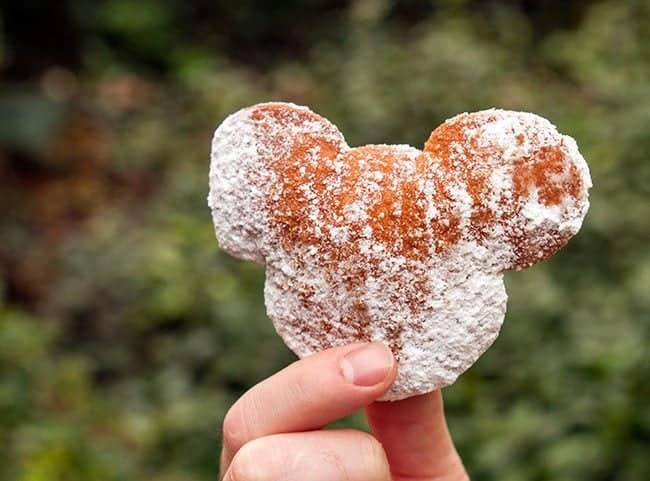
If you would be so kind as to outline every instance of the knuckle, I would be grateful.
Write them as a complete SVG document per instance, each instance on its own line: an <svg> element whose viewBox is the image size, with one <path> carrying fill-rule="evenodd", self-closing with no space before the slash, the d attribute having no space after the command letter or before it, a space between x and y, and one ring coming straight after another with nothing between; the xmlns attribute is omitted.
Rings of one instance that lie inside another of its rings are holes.
<svg viewBox="0 0 650 481"><path fill-rule="evenodd" d="M232 461L230 468L230 479L233 481L247 481L255 479L255 471L257 467L262 460L258 457L260 456L259 449L256 448L256 443L252 442L244 445L237 452Z"/></svg>
<svg viewBox="0 0 650 481"><path fill-rule="evenodd" d="M361 451L361 457L364 461L366 469L369 473L369 479L384 481L385 480L390 480L390 470L385 451L381 443L373 436L364 432L358 432L359 440L359 447Z"/></svg>
<svg viewBox="0 0 650 481"><path fill-rule="evenodd" d="M384 451L383 447L379 441L372 435L368 433L361 431L356 431L359 441L364 447L364 451L370 454L378 456L384 456Z"/></svg>
<svg viewBox="0 0 650 481"><path fill-rule="evenodd" d="M257 439L243 445L236 454L233 459L229 469L230 481L258 481L268 479L276 479L277 470L274 462L275 458L269 451L267 444L263 439Z"/></svg>
<svg viewBox="0 0 650 481"><path fill-rule="evenodd" d="M222 429L223 448L227 451L234 454L244 445L249 438L248 435L248 428L245 419L242 415L237 402L228 411L224 418Z"/></svg>

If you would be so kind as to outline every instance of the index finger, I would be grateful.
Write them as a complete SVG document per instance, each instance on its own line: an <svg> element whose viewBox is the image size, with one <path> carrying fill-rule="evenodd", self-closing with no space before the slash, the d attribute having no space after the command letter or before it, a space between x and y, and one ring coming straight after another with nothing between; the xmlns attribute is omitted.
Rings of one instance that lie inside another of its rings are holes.
<svg viewBox="0 0 650 481"><path fill-rule="evenodd" d="M441 481L465 481L469 479L449 433L445 418L441 393L440 390L394 402L375 402L367 408L366 413L372 432L384 447L395 480L406 479L433 479Z"/></svg>
<svg viewBox="0 0 650 481"><path fill-rule="evenodd" d="M223 434L222 471L226 468L239 448L251 440L268 435L317 429L332 421L350 414L374 401L388 389L396 374L396 363L389 349L381 343L351 345L329 349L296 362L250 389L231 408L224 419Z"/></svg>

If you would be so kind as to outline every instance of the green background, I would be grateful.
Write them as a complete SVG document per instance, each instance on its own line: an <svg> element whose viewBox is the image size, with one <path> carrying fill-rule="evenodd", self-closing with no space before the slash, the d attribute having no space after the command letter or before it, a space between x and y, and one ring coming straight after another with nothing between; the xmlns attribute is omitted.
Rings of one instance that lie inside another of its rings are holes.
<svg viewBox="0 0 650 481"><path fill-rule="evenodd" d="M209 145L213 129L227 114L252 103L272 99L307 104L336 123L352 145L371 143L408 143L420 147L434 126L453 114L496 106L540 113L576 139L593 172L592 206L582 230L559 255L525 272L508 274L509 308L501 336L477 364L445 392L450 429L470 473L475 480L590 480L647 481L650 477L650 9L649 1L440 1L325 0L260 2L120 0L40 2L21 0L0 8L0 481L207 480L217 477L221 419L230 404L246 389L293 360L263 313L263 270L219 253L206 203ZM357 415L342 424L364 426Z"/></svg>

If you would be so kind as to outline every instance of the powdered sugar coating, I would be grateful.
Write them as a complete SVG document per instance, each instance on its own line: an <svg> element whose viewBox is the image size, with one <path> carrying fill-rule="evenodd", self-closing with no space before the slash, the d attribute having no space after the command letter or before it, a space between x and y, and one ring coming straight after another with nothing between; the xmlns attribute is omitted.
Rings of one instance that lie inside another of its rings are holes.
<svg viewBox="0 0 650 481"><path fill-rule="evenodd" d="M384 400L400 399L449 385L481 355L495 339L505 316L506 295L502 277L503 270L524 268L548 257L578 231L588 207L587 191L591 184L588 169L572 138L560 135L548 121L532 114L495 109L453 117L434 131L422 151L409 146L372 145L351 149L334 125L306 108L284 103L267 103L244 109L228 117L215 132L212 149L209 202L221 247L233 255L266 265L265 300L269 317L288 346L301 357L330 347L357 341L381 341L389 345L399 362L398 376Z"/></svg>

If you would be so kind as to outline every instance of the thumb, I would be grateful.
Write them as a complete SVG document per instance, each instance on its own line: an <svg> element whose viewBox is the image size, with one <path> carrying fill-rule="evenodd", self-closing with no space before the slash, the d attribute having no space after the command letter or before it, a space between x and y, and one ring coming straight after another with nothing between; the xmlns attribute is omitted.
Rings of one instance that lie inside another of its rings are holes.
<svg viewBox="0 0 650 481"><path fill-rule="evenodd" d="M373 433L384 447L395 481L404 480L468 481L468 477L450 436L445 419L441 391L435 391L431 393L394 402L376 402L367 407L366 414Z"/></svg>

